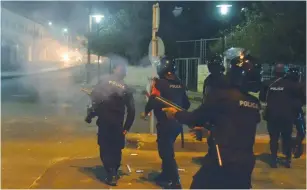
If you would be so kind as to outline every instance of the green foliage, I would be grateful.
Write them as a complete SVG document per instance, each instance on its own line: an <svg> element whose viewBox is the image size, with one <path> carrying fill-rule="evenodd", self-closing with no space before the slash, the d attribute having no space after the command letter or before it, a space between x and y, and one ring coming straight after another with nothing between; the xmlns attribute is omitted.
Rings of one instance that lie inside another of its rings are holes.
<svg viewBox="0 0 307 190"><path fill-rule="evenodd" d="M152 14L148 14L148 11L151 11L151 5L147 2L129 2L125 7L125 9L119 9L108 18L104 20L99 33L93 32L88 36L91 52L95 54L104 56L110 53L114 53L128 58L133 65L138 60L149 51L143 48L145 43L149 44L151 36L151 18L146 18L146 16Z"/></svg>
<svg viewBox="0 0 307 190"><path fill-rule="evenodd" d="M253 7L244 13L245 21L235 27L231 28L230 32L226 32L227 40L227 48L234 47L243 47L250 50L253 55L268 63L280 60L295 63L300 62L304 63L305 59L306 25L306 15L305 2L263 2L253 4ZM222 44L219 41L210 47L212 51L216 52L221 51Z"/></svg>

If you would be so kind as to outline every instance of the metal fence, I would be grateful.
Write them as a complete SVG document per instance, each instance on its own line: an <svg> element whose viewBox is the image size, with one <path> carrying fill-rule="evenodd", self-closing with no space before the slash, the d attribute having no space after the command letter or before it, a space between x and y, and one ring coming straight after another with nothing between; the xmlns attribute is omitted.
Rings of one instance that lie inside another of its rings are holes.
<svg viewBox="0 0 307 190"><path fill-rule="evenodd" d="M198 65L201 64L206 64L210 58L213 53L209 47L223 38L213 38L211 39L190 40L184 41L177 41L177 57L176 62L178 75L185 83L188 89L192 91L197 91ZM274 66L271 64L262 64L263 68L263 72L262 77L263 80L268 80L273 78L273 70ZM306 66L302 65L286 64L287 68L300 68L300 80L304 79L306 75ZM227 39L225 39L225 46L226 48ZM222 54L222 48L221 51Z"/></svg>
<svg viewBox="0 0 307 190"><path fill-rule="evenodd" d="M210 58L210 57L213 53L212 51L211 53L210 46L214 43L215 43L220 40L223 40L220 38L213 38L211 39L189 40L185 41L176 41L177 45L177 57L180 58L193 58L198 57L200 60L199 64L205 64ZM222 54L222 49L221 52Z"/></svg>
<svg viewBox="0 0 307 190"><path fill-rule="evenodd" d="M268 64L262 64L263 71L262 76L262 80L268 80L274 77L274 65ZM289 68L298 68L300 72L300 81L303 80L306 75L306 66L304 65L299 65L289 64L284 65Z"/></svg>
<svg viewBox="0 0 307 190"><path fill-rule="evenodd" d="M197 91L198 67L199 62L200 64L200 58L179 58L175 59L177 70L177 75L184 83L189 90L193 91Z"/></svg>
<svg viewBox="0 0 307 190"><path fill-rule="evenodd" d="M198 65L201 64L206 64L212 54L211 50L210 49L210 45L212 45L212 43L216 43L219 40L223 40L220 38L214 38L212 39L189 40L185 41L177 41L177 56L176 63L178 75L186 85L187 88L191 91L197 91L198 79Z"/></svg>

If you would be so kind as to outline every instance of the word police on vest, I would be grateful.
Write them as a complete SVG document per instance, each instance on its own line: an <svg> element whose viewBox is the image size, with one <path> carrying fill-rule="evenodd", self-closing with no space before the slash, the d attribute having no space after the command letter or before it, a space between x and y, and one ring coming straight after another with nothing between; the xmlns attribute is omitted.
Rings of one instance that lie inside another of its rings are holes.
<svg viewBox="0 0 307 190"><path fill-rule="evenodd" d="M283 91L284 89L284 87L271 87L270 90L277 91Z"/></svg>
<svg viewBox="0 0 307 190"><path fill-rule="evenodd" d="M121 84L114 81L108 81L109 83L110 84L114 86L118 87L122 89L125 89L125 86Z"/></svg>
<svg viewBox="0 0 307 190"><path fill-rule="evenodd" d="M240 106L251 108L258 109L258 105L255 103L247 101L244 101L240 100L239 103Z"/></svg>
<svg viewBox="0 0 307 190"><path fill-rule="evenodd" d="M169 85L170 88L182 88L181 85Z"/></svg>

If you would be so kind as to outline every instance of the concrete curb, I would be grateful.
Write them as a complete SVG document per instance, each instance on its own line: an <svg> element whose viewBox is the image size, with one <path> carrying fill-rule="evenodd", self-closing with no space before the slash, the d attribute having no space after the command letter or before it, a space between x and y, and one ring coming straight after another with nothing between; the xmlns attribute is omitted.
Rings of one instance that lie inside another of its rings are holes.
<svg viewBox="0 0 307 190"><path fill-rule="evenodd" d="M127 144L127 148L136 148L142 150L157 150L156 139L156 134L145 134L129 133L126 138ZM179 135L175 143L175 150L178 152L206 152L208 151L207 142L206 138L203 138L203 141L198 141L191 136L190 134L185 134L184 136L185 144L184 148L181 148L181 140ZM255 153L269 152L269 136L267 135L257 135L255 140L254 151ZM306 139L303 144L304 144L304 150L306 150Z"/></svg>

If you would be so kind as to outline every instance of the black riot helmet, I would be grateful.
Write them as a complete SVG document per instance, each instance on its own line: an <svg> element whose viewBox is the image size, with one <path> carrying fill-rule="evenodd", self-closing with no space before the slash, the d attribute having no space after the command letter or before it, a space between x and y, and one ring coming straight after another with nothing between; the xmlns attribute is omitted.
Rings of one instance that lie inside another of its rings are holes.
<svg viewBox="0 0 307 190"><path fill-rule="evenodd" d="M295 82L298 82L300 77L300 70L297 68L291 68L287 71L286 76L286 78Z"/></svg>
<svg viewBox="0 0 307 190"><path fill-rule="evenodd" d="M242 91L247 92L258 92L261 86L261 78L262 68L260 64L258 64L255 58L245 52L241 52L240 56L236 57L233 58L230 62L230 67L226 74L227 78L228 79L231 86L238 88Z"/></svg>
<svg viewBox="0 0 307 190"><path fill-rule="evenodd" d="M277 77L284 77L287 72L287 70L286 66L282 63L276 63L274 67L274 71L272 72L274 72L274 76Z"/></svg>
<svg viewBox="0 0 307 190"><path fill-rule="evenodd" d="M168 74L175 74L176 68L175 63L173 59L169 59L169 58L165 56L163 57L162 57L157 65L157 73L160 78L161 78Z"/></svg>
<svg viewBox="0 0 307 190"><path fill-rule="evenodd" d="M213 56L211 60L209 61L207 66L210 73L214 75L218 75L223 73L225 70L225 68L223 64L223 59L221 55L215 54L217 55Z"/></svg>
<svg viewBox="0 0 307 190"><path fill-rule="evenodd" d="M125 63L121 62L117 63L119 62L115 63L113 63L112 66L112 71L113 75L117 77L117 78L121 80L125 78L127 74L127 65Z"/></svg>

